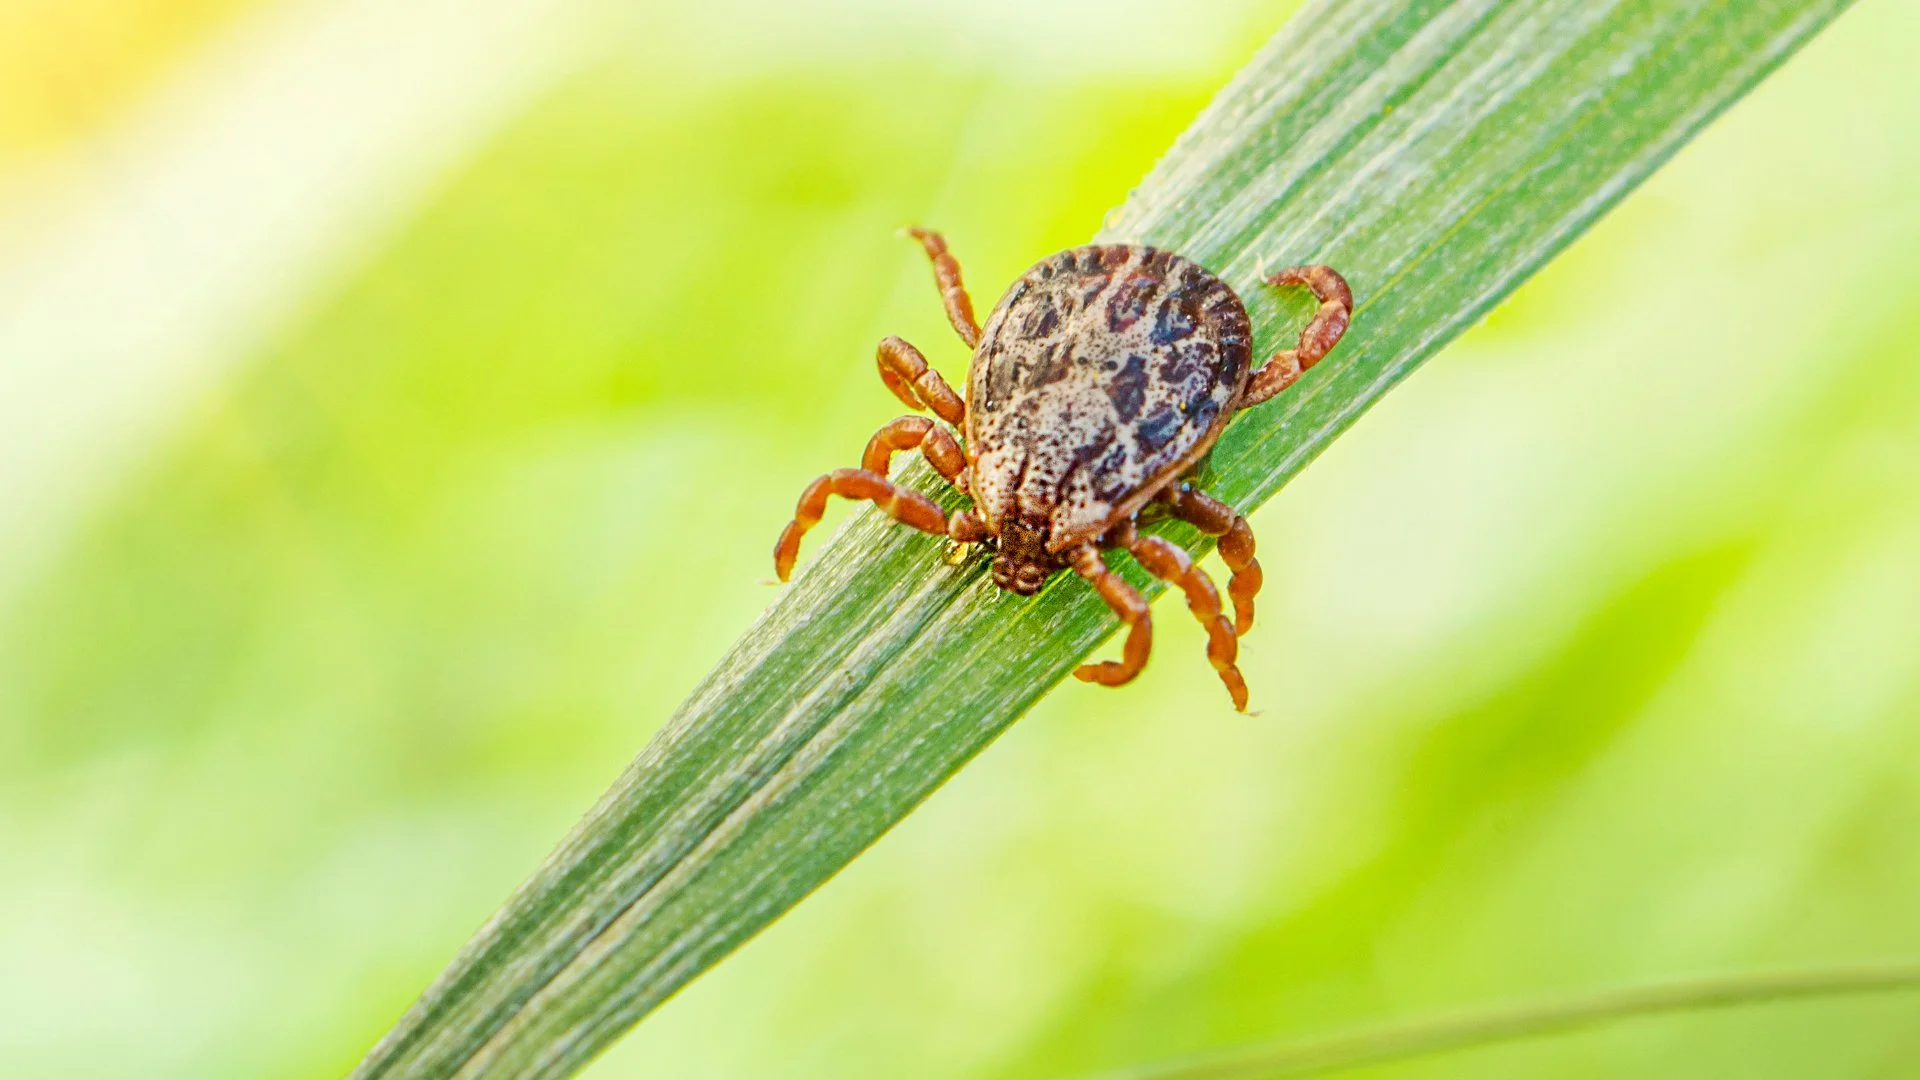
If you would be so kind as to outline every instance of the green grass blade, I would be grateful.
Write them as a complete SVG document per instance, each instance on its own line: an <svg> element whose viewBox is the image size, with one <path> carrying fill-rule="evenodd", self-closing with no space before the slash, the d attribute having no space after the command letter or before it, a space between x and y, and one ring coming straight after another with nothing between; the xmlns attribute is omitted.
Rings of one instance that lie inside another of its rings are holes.
<svg viewBox="0 0 1920 1080"><path fill-rule="evenodd" d="M1900 963L1698 979L1618 989L1580 998L1445 1017L1263 1048L1251 1048L1178 1064L1112 1074L1109 1080L1266 1080L1325 1075L1437 1053L1573 1031L1615 1021L1684 1012L1850 996L1920 990L1920 964Z"/></svg>
<svg viewBox="0 0 1920 1080"><path fill-rule="evenodd" d="M1248 299L1263 350L1284 346L1307 315L1307 302L1258 288L1259 268L1315 260L1339 266L1354 285L1359 309L1345 343L1302 384L1233 424L1215 453L1213 492L1247 510L1269 497L1382 394L1550 258L1711 119L1845 7L1845 0L1351 0L1310 5L1234 80L1109 223L1103 235L1162 244L1217 270ZM357 1077L564 1076L843 867L1001 732L1117 627L1103 605L1077 581L1061 578L1031 601L995 592L980 561L948 567L937 543L861 512L829 543L810 545L795 583L729 654L533 878L518 891L357 1070ZM1254 672L1255 706L1283 707ZM1196 552L1204 545L1189 529L1166 533ZM934 492L928 471L916 466L908 481Z"/></svg>

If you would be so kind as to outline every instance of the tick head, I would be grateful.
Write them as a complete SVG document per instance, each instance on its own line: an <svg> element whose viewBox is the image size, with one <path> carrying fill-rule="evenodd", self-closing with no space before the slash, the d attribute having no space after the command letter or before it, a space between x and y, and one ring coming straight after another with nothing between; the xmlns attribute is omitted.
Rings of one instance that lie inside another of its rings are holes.
<svg viewBox="0 0 1920 1080"><path fill-rule="evenodd" d="M1047 530L1044 523L1010 520L1002 524L998 556L991 567L992 580L999 588L1024 596L1035 595L1059 565L1046 549Z"/></svg>
<svg viewBox="0 0 1920 1080"><path fill-rule="evenodd" d="M1034 596L1044 584L1051 572L1032 563L1016 564L1004 554L996 559L992 567L992 575L995 585L1002 589L1024 596Z"/></svg>

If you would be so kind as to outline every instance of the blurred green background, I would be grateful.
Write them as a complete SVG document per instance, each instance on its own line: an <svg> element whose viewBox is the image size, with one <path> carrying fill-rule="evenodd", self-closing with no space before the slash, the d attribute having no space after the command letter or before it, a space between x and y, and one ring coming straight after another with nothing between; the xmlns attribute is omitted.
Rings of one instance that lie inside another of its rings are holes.
<svg viewBox="0 0 1920 1080"><path fill-rule="evenodd" d="M891 233L909 221L945 228L983 305L1034 258L1085 239L1213 92L1291 11L1290 3L1032 2L614 5L591 0L15 0L0 9L0 833L0 1076L317 1078L344 1074L569 827L771 596L768 550L799 489L898 411L868 359L878 336L904 333L955 379L965 370L918 253ZM629 1036L590 1077L1051 1077L1412 1013L1679 974L1920 954L1920 80L1910 60L1920 8L1866 0L1254 516L1270 583L1242 660L1260 716L1232 713L1186 619L1170 619L1150 671L1124 692L1067 684L864 859ZM1911 1076L1920 1061L1920 1002L1894 997L1674 1018L1376 1070L1391 1077Z"/></svg>

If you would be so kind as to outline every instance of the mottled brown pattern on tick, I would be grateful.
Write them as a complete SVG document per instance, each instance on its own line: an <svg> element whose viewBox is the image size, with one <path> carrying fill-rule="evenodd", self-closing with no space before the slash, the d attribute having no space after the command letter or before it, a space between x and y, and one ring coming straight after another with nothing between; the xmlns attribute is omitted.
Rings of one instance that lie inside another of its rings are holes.
<svg viewBox="0 0 1920 1080"><path fill-rule="evenodd" d="M1230 288L1207 270L1176 255L1149 247L1095 246L1066 251L1039 263L1020 278L989 317L969 373L967 442L974 448L971 491L990 528L1007 519L1045 523L1050 554L1096 538L1156 494L1159 486L1206 452L1230 415L1228 407L1246 384L1251 365L1251 329L1245 310Z"/></svg>
<svg viewBox="0 0 1920 1080"><path fill-rule="evenodd" d="M911 344L889 337L878 347L878 371L890 391L915 412L930 412L965 436L963 450L950 430L923 416L902 417L886 425L869 443L861 468L834 470L809 485L775 548L776 573L787 579L804 533L820 520L830 495L871 501L904 525L997 549L990 576L999 588L1031 596L1058 570L1069 567L1093 587L1129 629L1121 660L1082 665L1074 674L1085 681L1116 686L1131 680L1146 662L1153 636L1150 612L1140 593L1105 565L1102 549L1126 550L1148 572L1180 589L1208 636L1207 654L1238 709L1247 705L1247 688L1236 666L1238 636L1249 630L1262 575L1245 517L1184 482L1236 411L1262 402L1291 385L1340 340L1354 304L1345 280L1327 266L1290 267L1267 279L1269 285L1308 287L1322 303L1295 345L1252 370L1250 321L1238 296L1211 272L1170 252L1134 245L1087 246L1060 253L1035 265L1012 286L981 329L953 256L937 232L909 230L931 259L949 320L973 354L964 402ZM1232 572L1228 591L1235 617L1228 621L1213 581L1176 546L1136 531L1135 516L1149 501L1219 540L1218 550ZM894 453L916 450L976 505L947 517L923 494L894 484L886 475Z"/></svg>

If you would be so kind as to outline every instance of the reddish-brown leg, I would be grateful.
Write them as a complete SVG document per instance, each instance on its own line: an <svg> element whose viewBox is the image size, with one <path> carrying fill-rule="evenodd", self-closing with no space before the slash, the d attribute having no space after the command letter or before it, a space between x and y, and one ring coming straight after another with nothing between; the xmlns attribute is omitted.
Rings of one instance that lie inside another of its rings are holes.
<svg viewBox="0 0 1920 1080"><path fill-rule="evenodd" d="M877 365L882 379L899 400L914 411L930 411L955 428L963 427L965 418L965 404L942 377L928 365L923 355L913 346L899 337L890 336L880 343L877 354Z"/></svg>
<svg viewBox="0 0 1920 1080"><path fill-rule="evenodd" d="M916 227L906 230L907 234L919 242L932 262L937 284L941 292L947 315L955 331L969 349L975 348L979 342L980 330L975 319L972 303L962 281L959 263L948 250L944 238L936 231Z"/></svg>
<svg viewBox="0 0 1920 1080"><path fill-rule="evenodd" d="M862 458L862 468L882 476L888 476L893 454L918 448L930 464L948 481L964 492L967 487L964 475L967 465L964 453L952 435L929 419L921 416L904 416L890 422L879 430L868 443Z"/></svg>
<svg viewBox="0 0 1920 1080"><path fill-rule="evenodd" d="M1210 636L1206 655L1228 690L1237 711L1245 711L1248 699L1247 686L1235 663L1237 656L1237 636L1221 610L1220 597L1211 579L1178 547L1159 537L1134 535L1129 528L1126 548L1149 573L1183 590L1191 611Z"/></svg>
<svg viewBox="0 0 1920 1080"><path fill-rule="evenodd" d="M1268 278L1267 283L1276 287L1307 286L1322 304L1301 334L1296 348L1276 353L1252 378L1239 407L1244 408L1264 402L1289 386L1318 361L1339 341L1347 328L1353 305L1351 290L1340 274L1325 265L1289 267Z"/></svg>
<svg viewBox="0 0 1920 1080"><path fill-rule="evenodd" d="M948 535L954 540L963 544L975 543L986 539L990 534L984 522L973 508L958 510L949 518L947 528Z"/></svg>
<svg viewBox="0 0 1920 1080"><path fill-rule="evenodd" d="M1228 592L1234 606L1236 635L1245 635L1253 625L1255 597L1263 584L1263 572L1255 556L1255 540L1246 519L1226 504L1199 491L1176 485L1163 496L1175 517L1191 524L1207 535L1218 537L1218 551L1231 571Z"/></svg>
<svg viewBox="0 0 1920 1080"><path fill-rule="evenodd" d="M797 505L794 518L783 531L774 550L776 576L783 582L789 579L802 537L822 518L828 497L834 495L856 500L870 500L899 522L935 535L947 535L948 519L936 504L917 492L894 484L878 473L864 469L837 469L817 479L805 489Z"/></svg>
<svg viewBox="0 0 1920 1080"><path fill-rule="evenodd" d="M1081 680L1107 686L1119 686L1131 681L1145 665L1151 650L1152 628L1148 605L1136 590L1106 566L1097 548L1089 543L1072 550L1067 556L1068 562L1077 573L1093 585L1114 612L1130 629L1124 646L1122 660L1084 664L1075 669L1074 675Z"/></svg>

